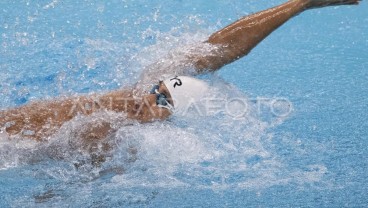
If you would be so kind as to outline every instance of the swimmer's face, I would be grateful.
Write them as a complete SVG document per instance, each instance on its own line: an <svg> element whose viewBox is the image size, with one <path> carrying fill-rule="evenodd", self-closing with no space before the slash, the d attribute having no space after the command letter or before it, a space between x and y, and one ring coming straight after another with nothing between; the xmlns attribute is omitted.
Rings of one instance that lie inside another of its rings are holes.
<svg viewBox="0 0 368 208"><path fill-rule="evenodd" d="M143 97L144 101L148 107L145 111L145 119L142 119L147 121L157 119L164 119L171 115L171 113L169 109L157 105L157 95L155 94L150 94ZM158 93L165 95L169 104L174 105L172 103L171 96L167 88L164 83L160 80L158 87L159 85Z"/></svg>

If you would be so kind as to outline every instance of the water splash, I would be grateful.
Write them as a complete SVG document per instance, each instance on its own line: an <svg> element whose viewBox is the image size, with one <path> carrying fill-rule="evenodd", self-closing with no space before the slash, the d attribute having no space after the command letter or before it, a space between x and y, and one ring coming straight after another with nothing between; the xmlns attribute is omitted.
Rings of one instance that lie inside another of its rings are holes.
<svg viewBox="0 0 368 208"><path fill-rule="evenodd" d="M291 183L304 184L314 183L322 180L327 170L322 164L312 164L304 169L297 168L291 169L274 144L272 129L281 124L293 114L279 117L269 108L274 105L273 98L263 98L261 103L256 99L252 99L232 85L213 75L200 76L213 87L206 98L241 99L246 105L246 111L240 117L236 117L237 111L242 112L244 105L235 104L230 107L231 113L223 111L206 113L200 115L193 109L184 116L173 116L166 121L143 124L126 120L123 114L103 112L87 117L80 116L67 123L54 135L49 138L47 143L39 143L23 139L13 140L1 139L0 154L0 169L9 169L28 165L36 167L35 174L44 179L49 178L57 182L49 189L43 187L18 201L19 204L25 203L29 198L38 199L41 203L51 201L57 203L59 198L74 201L81 201L72 194L81 192L85 194L85 202L92 197L91 186L102 185L102 192L112 192L116 194L113 190L126 189L126 202L148 201L152 194L135 193L131 189L191 187L197 189L224 190L244 190L260 190L273 186ZM88 39L74 42L69 39L59 46L61 51L68 45L79 51L78 62L72 66L85 81L97 83L108 78L93 72L106 68L108 60L117 65L106 76L118 75L116 82L125 80L120 86L126 86L134 80L138 80L139 74L143 72L150 74L143 84L154 82L159 74L175 73L183 69L180 57L181 54L189 51L193 45L200 44L209 32L187 33L182 34L174 29L168 33L146 32L155 35L156 43L141 49L135 45L126 46L122 49L119 44L96 39ZM92 125L102 125L106 122L111 123L115 131L103 140L86 142L81 139L82 132ZM78 91L81 84L67 75L60 81L70 84L67 89L71 91ZM280 102L276 105L279 112L289 108L291 103ZM113 53L124 50L129 52L122 57L118 57L123 53ZM64 189L68 191L57 191Z"/></svg>

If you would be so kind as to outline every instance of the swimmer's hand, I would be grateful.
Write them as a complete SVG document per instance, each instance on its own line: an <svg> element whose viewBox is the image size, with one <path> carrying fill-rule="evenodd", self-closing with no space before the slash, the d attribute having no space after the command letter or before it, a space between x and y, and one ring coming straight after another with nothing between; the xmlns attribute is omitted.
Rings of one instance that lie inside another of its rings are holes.
<svg viewBox="0 0 368 208"><path fill-rule="evenodd" d="M309 8L318 8L328 6L346 5L357 5L362 0L309 0L310 2Z"/></svg>

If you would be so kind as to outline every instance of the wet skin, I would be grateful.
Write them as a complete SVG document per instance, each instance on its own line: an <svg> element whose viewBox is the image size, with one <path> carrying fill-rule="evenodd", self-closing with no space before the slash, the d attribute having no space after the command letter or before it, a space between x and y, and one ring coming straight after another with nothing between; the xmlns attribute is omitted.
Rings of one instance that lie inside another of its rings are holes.
<svg viewBox="0 0 368 208"><path fill-rule="evenodd" d="M48 101L31 103L21 107L0 111L0 133L10 135L19 135L24 138L33 138L39 140L45 139L54 133L66 122L81 114L87 116L98 111L104 110L125 113L127 118L136 120L142 123L165 119L170 116L170 111L165 108L161 108L156 105L156 95L145 95L141 98L134 98L132 89L122 89L99 95L91 95ZM283 4L242 18L226 27L212 34L205 43L215 46L213 50L207 53L191 55L184 55L187 62L193 65L198 74L208 72L212 72L219 69L223 66L236 60L246 55L260 42L279 27L293 17L308 9L317 8L327 6L358 4L360 0L290 0ZM110 124L105 124L96 129L92 127L84 136L89 136L97 138L103 138L109 133ZM170 97L165 86L161 83L159 91Z"/></svg>
<svg viewBox="0 0 368 208"><path fill-rule="evenodd" d="M166 119L172 114L168 109L157 106L156 101L156 95L152 94L148 94L140 98L134 98L130 90L119 90L108 93L102 95L84 96L73 98L49 101L47 102L36 102L6 111L0 111L0 123L3 133L10 135L18 135L24 138L33 138L38 140L42 140L56 132L65 122L69 121L78 115L83 115L87 116L100 111L111 111L124 113L128 119L132 119L137 120L143 123ZM111 129L110 124L104 123L105 124L92 127L83 135L89 137L105 137ZM161 82L159 85L159 92L165 94L168 98L170 103L170 95L165 85Z"/></svg>

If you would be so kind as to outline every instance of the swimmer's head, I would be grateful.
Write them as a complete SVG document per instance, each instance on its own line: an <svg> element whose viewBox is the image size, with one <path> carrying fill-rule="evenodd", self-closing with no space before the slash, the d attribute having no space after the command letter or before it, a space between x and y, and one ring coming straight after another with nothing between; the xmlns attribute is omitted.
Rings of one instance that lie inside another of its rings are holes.
<svg viewBox="0 0 368 208"><path fill-rule="evenodd" d="M209 87L207 83L198 79L186 76L178 76L162 81L168 91L171 102L175 111L175 112L179 112L184 111L194 102L199 100L207 91Z"/></svg>

